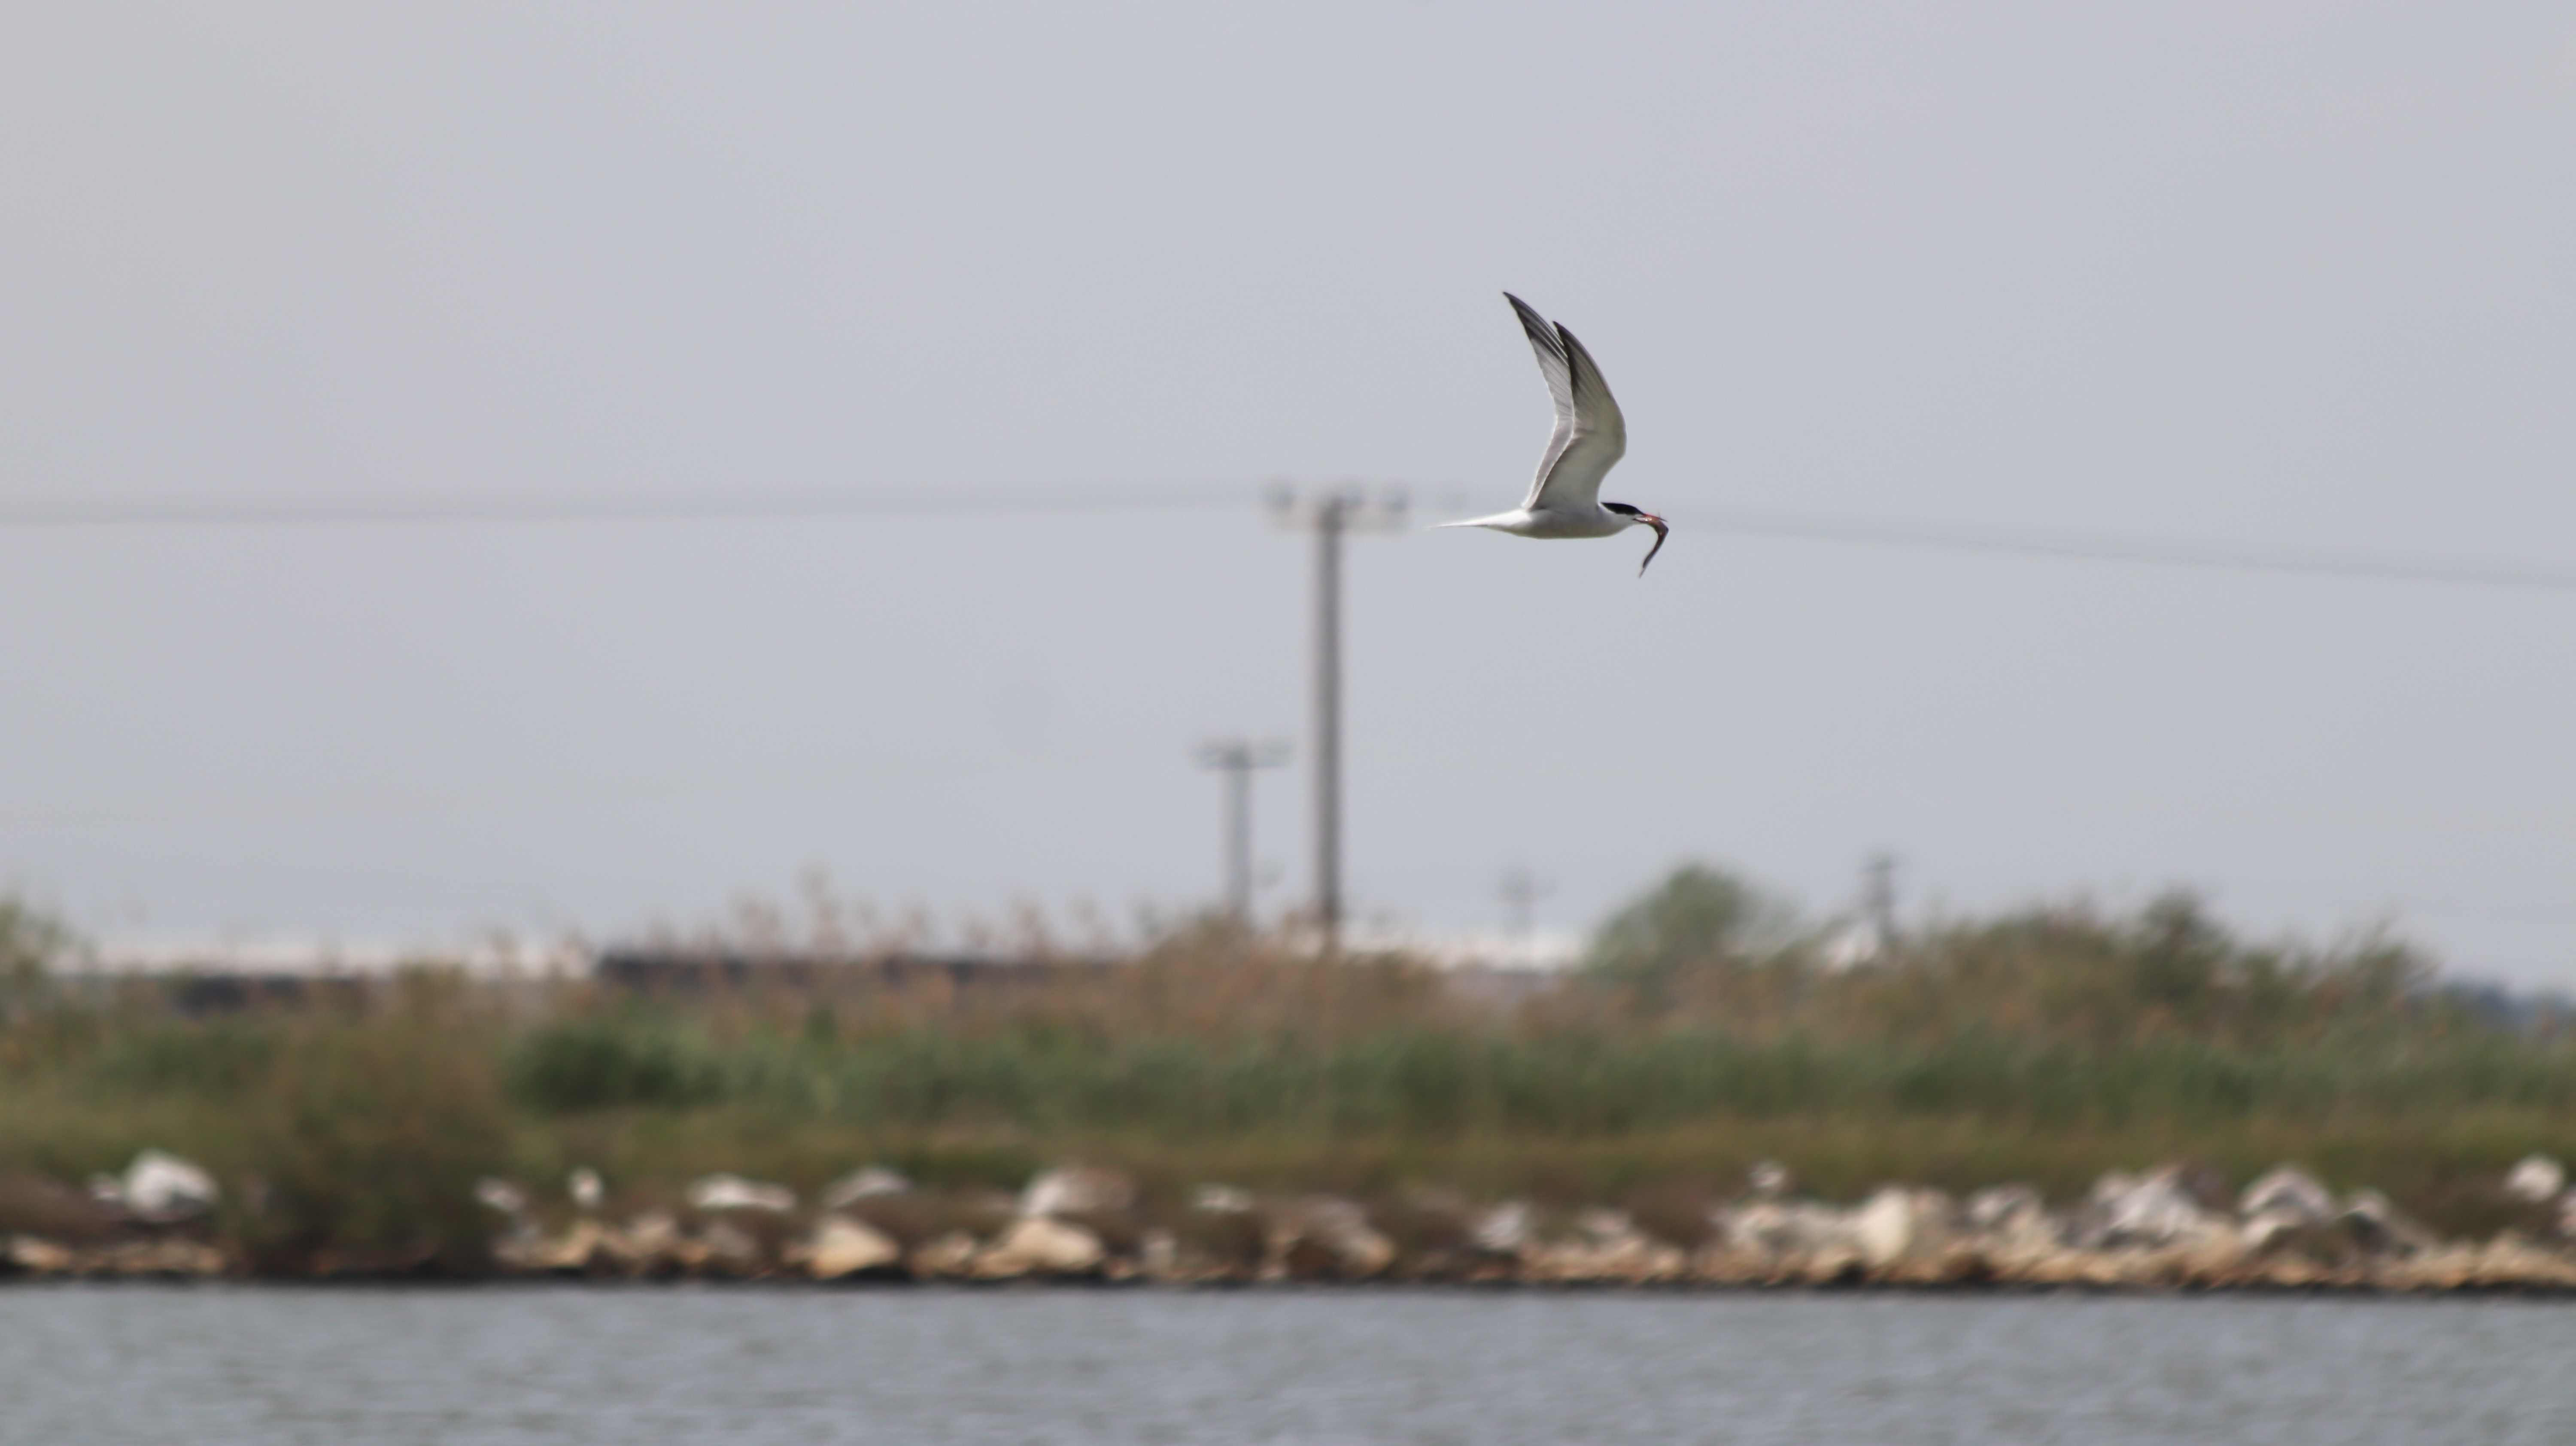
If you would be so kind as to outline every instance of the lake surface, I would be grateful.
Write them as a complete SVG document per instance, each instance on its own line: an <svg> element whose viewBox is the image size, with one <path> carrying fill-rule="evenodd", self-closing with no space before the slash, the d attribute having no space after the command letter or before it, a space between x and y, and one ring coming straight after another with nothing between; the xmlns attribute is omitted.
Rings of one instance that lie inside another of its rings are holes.
<svg viewBox="0 0 2576 1446"><path fill-rule="evenodd" d="M0 1442L508 1446L518 1443L1098 1443L1821 1443L2525 1443L2576 1443L2576 1304L2489 1300L1485 1293L1361 1289L1241 1292L518 1286L460 1287L23 1285L0 1288Z"/></svg>

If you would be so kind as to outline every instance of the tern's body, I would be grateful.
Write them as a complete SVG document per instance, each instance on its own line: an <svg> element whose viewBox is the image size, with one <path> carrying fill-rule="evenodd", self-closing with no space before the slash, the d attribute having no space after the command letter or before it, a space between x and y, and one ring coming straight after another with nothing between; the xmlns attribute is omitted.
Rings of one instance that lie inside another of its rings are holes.
<svg viewBox="0 0 2576 1446"><path fill-rule="evenodd" d="M1536 539L1599 538L1613 535L1635 526L1652 527L1658 539L1645 558L1649 564L1668 532L1664 519L1626 504L1600 502L1597 495L1603 478L1625 452L1624 418L1591 356L1563 325L1552 325L1517 297L1505 293L1531 342L1555 409L1554 429L1525 502L1518 510L1443 525L1484 528Z"/></svg>
<svg viewBox="0 0 2576 1446"><path fill-rule="evenodd" d="M1598 538L1614 535L1638 523L1635 517L1621 515L1596 502L1588 508L1556 507L1526 507L1483 517L1441 524L1448 527L1479 527L1536 539Z"/></svg>

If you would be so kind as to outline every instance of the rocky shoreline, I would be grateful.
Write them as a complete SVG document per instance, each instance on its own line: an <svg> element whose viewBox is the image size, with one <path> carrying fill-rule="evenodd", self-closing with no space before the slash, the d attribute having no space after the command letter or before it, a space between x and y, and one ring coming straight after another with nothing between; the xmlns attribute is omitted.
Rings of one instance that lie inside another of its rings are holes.
<svg viewBox="0 0 2576 1446"><path fill-rule="evenodd" d="M2508 1230L2484 1241L2438 1240L2372 1190L2336 1195L2303 1170L2282 1165L2230 1197L2208 1173L2177 1165L2103 1177L2080 1203L2053 1209L2029 1186L1995 1186L1960 1199L1930 1188L1891 1185L1852 1205L1798 1197L1778 1167L1763 1166L1744 1195L1646 1223L1621 1208L1546 1210L1520 1200L1477 1206L1436 1190L1372 1204L1322 1195L1266 1197L1220 1185L1203 1186L1167 1221L1142 1206L1135 1182L1115 1170L1072 1165L1043 1173L1018 1193L923 1190L888 1169L867 1169L834 1184L807 1210L787 1188L718 1174L693 1183L674 1207L609 1211L597 1175L576 1170L551 1221L511 1181L484 1180L475 1194L495 1227L487 1257L465 1270L420 1259L315 1256L280 1270L218 1232L214 1181L177 1157L147 1151L123 1177L94 1180L87 1201L113 1228L76 1242L19 1229L0 1238L0 1279L413 1278L436 1275L527 1279L1009 1283L1030 1282L1211 1287L1360 1283L1551 1287L2001 1289L2133 1291L2271 1290L2418 1293L2483 1290L2576 1295L2576 1193L2554 1160L2524 1160L2501 1188L2553 1216L2563 1228L2540 1235Z"/></svg>

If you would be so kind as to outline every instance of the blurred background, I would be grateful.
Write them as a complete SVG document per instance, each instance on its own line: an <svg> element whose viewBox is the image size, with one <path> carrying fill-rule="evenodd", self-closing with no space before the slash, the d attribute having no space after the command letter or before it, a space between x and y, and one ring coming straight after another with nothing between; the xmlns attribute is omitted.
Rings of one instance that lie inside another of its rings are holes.
<svg viewBox="0 0 2576 1446"><path fill-rule="evenodd" d="M0 14L0 612L0 883L101 941L629 936L818 878L893 915L1187 914L1223 888L1211 740L1281 740L1290 760L1253 778L1258 909L1274 918L1305 899L1309 538L1270 522L1270 485L1402 491L1412 527L1353 539L1347 557L1347 891L1354 918L1423 935L1576 936L1689 859L1715 860L1817 916L1862 911L1874 858L1909 921L2088 897L2123 915L2180 886L2247 934L2330 938L2389 922L2456 972L2537 989L2575 985L2576 697L2564 660L2575 609L2576 18L2556 5L1739 6L1173 5L14 5ZM1641 582L1642 541L1548 546L1418 526L1516 503L1546 434L1545 402L1505 286L1585 339L1627 411L1632 445L1604 494L1668 515L1674 539Z"/></svg>

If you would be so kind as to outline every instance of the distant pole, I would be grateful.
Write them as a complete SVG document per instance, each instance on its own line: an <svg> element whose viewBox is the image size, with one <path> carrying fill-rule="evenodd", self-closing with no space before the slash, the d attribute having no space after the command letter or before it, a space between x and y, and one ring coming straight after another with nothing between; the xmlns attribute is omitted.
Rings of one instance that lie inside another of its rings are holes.
<svg viewBox="0 0 2576 1446"><path fill-rule="evenodd" d="M1341 888L1341 678L1340 637L1341 545L1344 534L1354 530L1392 531L1401 525L1405 504L1399 493L1372 500L1355 487L1322 490L1302 502L1291 490L1282 488L1273 495L1274 513L1284 525L1311 529L1317 536L1315 585L1311 737L1309 743L1313 811L1314 911L1322 951L1326 956L1338 955L1343 911Z"/></svg>
<svg viewBox="0 0 2576 1446"><path fill-rule="evenodd" d="M1340 884L1341 781L1340 776L1341 675L1340 634L1341 538L1349 499L1337 494L1320 499L1314 526L1317 538L1314 615L1311 745L1315 908L1324 954L1337 955L1342 907Z"/></svg>
<svg viewBox="0 0 2576 1446"><path fill-rule="evenodd" d="M1875 936L1880 957L1893 954L1897 945L1895 880L1896 860L1891 854L1881 853L1871 857L1865 868L1863 911Z"/></svg>
<svg viewBox="0 0 2576 1446"><path fill-rule="evenodd" d="M1523 964L1536 965L1534 904L1547 888L1524 868L1513 868L1502 877L1501 890L1506 909L1507 931L1513 950Z"/></svg>
<svg viewBox="0 0 2576 1446"><path fill-rule="evenodd" d="M1199 751L1201 764L1225 774L1222 824L1227 910L1238 926L1249 928L1253 917L1251 794L1250 784L1253 771L1285 762L1287 747L1277 743L1258 744L1239 739L1208 744Z"/></svg>

